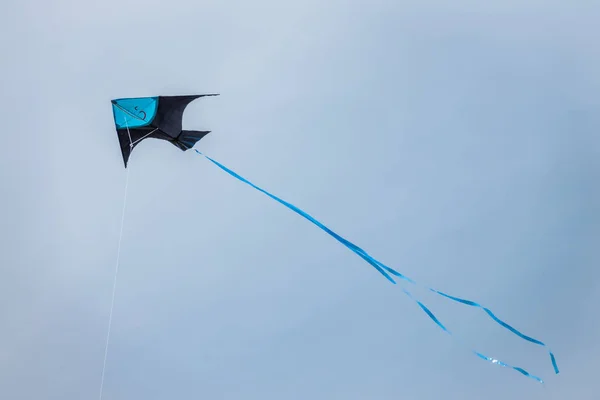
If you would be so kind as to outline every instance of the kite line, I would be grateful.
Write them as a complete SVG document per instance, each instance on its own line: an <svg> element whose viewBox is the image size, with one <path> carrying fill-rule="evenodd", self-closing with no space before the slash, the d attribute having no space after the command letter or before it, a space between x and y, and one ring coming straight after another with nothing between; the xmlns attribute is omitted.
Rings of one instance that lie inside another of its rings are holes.
<svg viewBox="0 0 600 400"><path fill-rule="evenodd" d="M110 336L111 331L116 291L119 268L120 261L121 247L123 235L123 231L127 201L128 188L129 184L129 169L126 169L126 176L124 194L122 213L121 219L119 236L117 250L117 254L114 272L112 294L106 340L105 345L104 357L101 378L99 400L102 400L105 375L108 352ZM130 136L130 146L133 147L133 143ZM127 125L128 134L129 133L129 129Z"/></svg>
<svg viewBox="0 0 600 400"><path fill-rule="evenodd" d="M393 275L413 285L418 285L415 281L407 277L382 263L371 256L365 251L353 243L339 235L307 213L290 203L259 187L217 161L194 149L196 153L204 157L219 168L238 180L250 186L305 218L327 233L364 260L377 270L392 283L397 284L391 275ZM547 345L540 341L522 333L496 316L490 309L479 304L473 301L452 296L432 288L424 286L428 290L443 297L464 305L482 309L488 316L498 324L524 340L547 348L555 374L559 374L559 371L554 354L549 349ZM522 368L513 366L493 358L488 357L477 351L470 349L474 354L480 358L498 365L515 370L527 377L531 378L543 384L542 379L531 374ZM425 312L434 323L444 331L457 339L456 335L452 334L424 304L413 296L408 290L402 288L403 292L412 300L416 302L421 309Z"/></svg>

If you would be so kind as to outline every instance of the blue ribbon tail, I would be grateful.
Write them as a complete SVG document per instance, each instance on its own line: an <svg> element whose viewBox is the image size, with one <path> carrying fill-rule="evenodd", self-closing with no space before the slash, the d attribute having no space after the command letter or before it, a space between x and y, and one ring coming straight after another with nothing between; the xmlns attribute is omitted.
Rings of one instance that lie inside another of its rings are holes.
<svg viewBox="0 0 600 400"><path fill-rule="evenodd" d="M542 379L530 373L524 369L520 367L513 366L507 363L501 361L497 359L486 356L476 350L470 349L475 355L484 360L497 365L514 370L529 378L534 379L540 383L544 383ZM419 300L412 295L408 290L402 289L405 294L412 300L418 304L418 305L438 327L451 336L455 336L447 328L435 315L428 307ZM459 338L453 337L457 340Z"/></svg>
<svg viewBox="0 0 600 400"><path fill-rule="evenodd" d="M242 182L250 186L303 217L331 236L365 261L373 267L394 285L397 282L391 276L397 277L409 283L416 285L415 281L379 261L370 255L364 250L355 244L344 238L307 213L292 204L257 186L217 161L205 155L196 149L194 149L196 153L204 157L225 172ZM499 318L489 309L473 301L452 296L432 288L426 287L430 291L447 299L469 306L482 309L487 315L499 325L510 331L514 334L527 341L547 348L551 359L552 365L556 374L560 373L559 372L555 356L544 343L538 340L524 334ZM505 367L511 368L519 372L528 377L543 382L540 378L530 374L522 368L512 366L495 359L485 356L478 352L473 351L478 357ZM407 291L403 289L404 293L417 303L422 310L443 330L452 335L445 327L424 304L417 300Z"/></svg>
<svg viewBox="0 0 600 400"><path fill-rule="evenodd" d="M473 301L452 296L437 290L429 288L429 290L441 296L456 302L469 306L481 309L493 320L499 325L503 327L524 340L537 345L547 348L555 374L559 374L559 371L555 357L551 350L549 350L547 345L541 341L524 334L518 330L496 316L489 308L485 307L478 303Z"/></svg>

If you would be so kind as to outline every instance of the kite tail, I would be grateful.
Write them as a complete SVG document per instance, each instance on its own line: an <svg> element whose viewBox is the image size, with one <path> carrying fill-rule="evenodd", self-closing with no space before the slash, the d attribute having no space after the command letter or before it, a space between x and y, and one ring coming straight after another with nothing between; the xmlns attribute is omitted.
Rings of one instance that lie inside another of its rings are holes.
<svg viewBox="0 0 600 400"><path fill-rule="evenodd" d="M373 267L392 283L396 283L392 276L395 276L409 283L416 285L415 281L389 267L372 257L367 252L348 240L339 235L307 213L295 206L259 187L225 166L213 159L194 149L199 155L203 156L215 165L233 177L244 183L245 183L295 212L314 224L334 238ZM482 309L491 319L501 326L523 339L532 343L548 348L546 344L522 333L496 316L490 309L479 304L473 301L452 296L432 288L424 286L430 291L445 298L459 303L465 305ZM543 382L540 378L536 377L520 367L516 367L486 356L479 352L471 350L477 357L501 366L513 369L530 378ZM432 319L434 323L444 331L452 336L454 336L424 304L413 296L410 292L403 288L403 292L410 298L417 303L422 310ZM559 371L554 354L548 350L553 368L557 375Z"/></svg>

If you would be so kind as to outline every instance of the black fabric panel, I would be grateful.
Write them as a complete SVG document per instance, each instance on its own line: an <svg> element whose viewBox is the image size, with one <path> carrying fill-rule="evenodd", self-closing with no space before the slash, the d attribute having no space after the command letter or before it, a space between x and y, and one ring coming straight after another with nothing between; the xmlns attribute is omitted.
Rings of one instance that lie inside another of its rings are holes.
<svg viewBox="0 0 600 400"><path fill-rule="evenodd" d="M182 121L184 112L189 103L198 98L208 96L215 96L212 94L206 94L202 95L170 96L159 96L157 113L153 122L153 124L161 130L169 135L173 138L176 138L182 130Z"/></svg>
<svg viewBox="0 0 600 400"><path fill-rule="evenodd" d="M125 167L126 168L132 150L141 142L149 138L161 139L163 140L172 141L172 138L168 135L155 128L144 128L140 129L129 129L129 133L127 129L118 129L117 132L122 154Z"/></svg>
<svg viewBox="0 0 600 400"><path fill-rule="evenodd" d="M177 142L176 146L185 151L190 149L194 147L196 143L209 133L211 132L209 131L183 130L177 138Z"/></svg>

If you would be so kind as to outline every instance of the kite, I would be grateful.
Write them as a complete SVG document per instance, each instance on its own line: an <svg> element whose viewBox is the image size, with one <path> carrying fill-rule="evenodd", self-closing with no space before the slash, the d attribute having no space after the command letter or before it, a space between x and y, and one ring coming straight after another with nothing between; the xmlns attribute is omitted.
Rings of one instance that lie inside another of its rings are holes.
<svg viewBox="0 0 600 400"><path fill-rule="evenodd" d="M126 169L131 150L142 140L149 137L166 140L184 151L194 148L195 144L211 131L182 130L183 112L190 102L200 97L219 95L217 94L202 94L204 95L164 96L117 99L112 101L114 120ZM406 285L416 286L417 282L379 261L355 244L338 234L309 214L292 204L261 188L217 161L194 149L197 154L205 158L232 177L248 185L306 219L332 237L374 268L393 284L397 284L395 277ZM451 295L424 285L419 285L427 290L448 300L481 310L496 323L522 339L534 344L547 348L554 372L559 373L555 356L545 343L524 334L495 315L492 310L476 302ZM425 314L440 328L446 333L459 340L434 314L424 303L419 300L405 287L401 287L402 292L416 303ZM541 383L544 381L522 368L508 364L469 348L472 353L483 360L514 370ZM114 303L114 286L113 288L113 305Z"/></svg>
<svg viewBox="0 0 600 400"><path fill-rule="evenodd" d="M166 96L131 98L113 99L112 104L113 114L123 159L126 169L132 149L146 138L154 138L168 141L183 151L189 150L210 131L182 130L182 121L184 112L189 103L198 98L208 96L218 96L218 94L201 94L203 95Z"/></svg>

